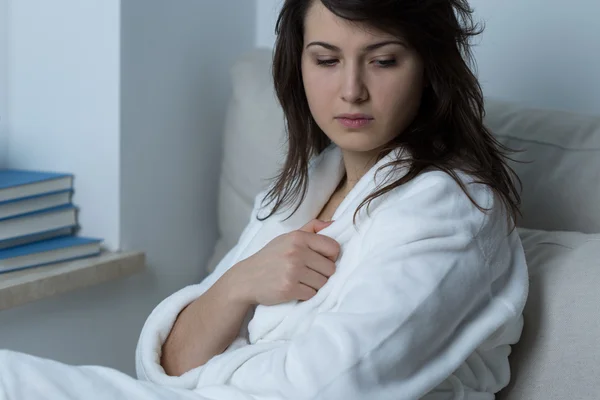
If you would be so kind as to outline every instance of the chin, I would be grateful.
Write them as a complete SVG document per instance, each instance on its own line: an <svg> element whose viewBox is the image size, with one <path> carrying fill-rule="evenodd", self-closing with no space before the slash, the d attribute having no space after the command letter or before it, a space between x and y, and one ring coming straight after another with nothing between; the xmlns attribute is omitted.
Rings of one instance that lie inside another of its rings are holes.
<svg viewBox="0 0 600 400"><path fill-rule="evenodd" d="M366 132L339 132L334 135L330 136L330 138L338 147L344 151L362 153L371 152L382 146L385 143L380 143L380 141L374 140L373 135Z"/></svg>

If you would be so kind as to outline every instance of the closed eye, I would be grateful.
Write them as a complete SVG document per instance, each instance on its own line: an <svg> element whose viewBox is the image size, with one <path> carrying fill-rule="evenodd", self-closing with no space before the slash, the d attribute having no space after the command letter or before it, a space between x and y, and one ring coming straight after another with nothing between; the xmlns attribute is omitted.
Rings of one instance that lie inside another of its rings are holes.
<svg viewBox="0 0 600 400"><path fill-rule="evenodd" d="M378 66L383 68L395 66L398 62L394 59L389 59L385 60L375 60L374 63ZM338 63L338 59L320 59L322 60L317 60L317 65L325 67L331 67L337 64Z"/></svg>
<svg viewBox="0 0 600 400"><path fill-rule="evenodd" d="M394 59L390 59L386 60L376 60L375 63L379 66L384 68L387 67L391 67L396 65L396 60Z"/></svg>
<svg viewBox="0 0 600 400"><path fill-rule="evenodd" d="M328 67L333 66L337 63L338 60L336 59L326 59L322 60L317 60L317 65Z"/></svg>

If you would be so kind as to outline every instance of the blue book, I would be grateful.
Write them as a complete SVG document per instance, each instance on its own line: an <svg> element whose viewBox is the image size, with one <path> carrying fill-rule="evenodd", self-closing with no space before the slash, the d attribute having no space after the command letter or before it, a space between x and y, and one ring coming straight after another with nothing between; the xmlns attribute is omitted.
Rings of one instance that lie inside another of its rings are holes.
<svg viewBox="0 0 600 400"><path fill-rule="evenodd" d="M0 247L4 247L2 242L11 241L21 238L38 235L43 233L77 226L77 208L71 204L66 205L29 213L9 218L0 219Z"/></svg>
<svg viewBox="0 0 600 400"><path fill-rule="evenodd" d="M0 202L0 220L37 211L64 205L71 204L73 190L62 190L62 191L28 197Z"/></svg>
<svg viewBox="0 0 600 400"><path fill-rule="evenodd" d="M36 242L50 239L60 237L73 235L75 233L76 227L64 227L66 228L56 229L52 230L18 237L12 239L8 239L0 242L0 250L23 245Z"/></svg>
<svg viewBox="0 0 600 400"><path fill-rule="evenodd" d="M2 202L29 197L71 189L73 185L73 175L61 173L22 170L14 169L0 169L0 202Z"/></svg>
<svg viewBox="0 0 600 400"><path fill-rule="evenodd" d="M70 236L42 241L12 248L10 249L0 250L0 273L64 262L99 255L101 252L101 239Z"/></svg>

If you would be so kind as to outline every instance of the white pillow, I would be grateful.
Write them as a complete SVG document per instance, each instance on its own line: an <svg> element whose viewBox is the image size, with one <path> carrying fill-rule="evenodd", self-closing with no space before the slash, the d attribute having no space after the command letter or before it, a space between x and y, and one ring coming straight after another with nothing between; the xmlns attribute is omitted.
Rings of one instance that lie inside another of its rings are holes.
<svg viewBox="0 0 600 400"><path fill-rule="evenodd" d="M524 314L525 324L521 340L513 349L511 356L512 379L510 385L496 398L511 400L537 400L596 399L600 390L600 315L598 311L600 304L600 234L587 234L575 232L551 232L519 228L530 272L530 292Z"/></svg>

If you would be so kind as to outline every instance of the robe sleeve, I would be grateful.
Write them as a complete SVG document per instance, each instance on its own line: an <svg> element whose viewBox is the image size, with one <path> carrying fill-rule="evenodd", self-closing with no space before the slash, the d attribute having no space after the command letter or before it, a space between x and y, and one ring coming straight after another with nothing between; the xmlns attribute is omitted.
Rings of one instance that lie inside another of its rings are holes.
<svg viewBox="0 0 600 400"><path fill-rule="evenodd" d="M307 332L290 340L267 347L235 366L226 366L231 373L219 383L260 398L311 399L416 399L429 392L455 371L477 347L508 322L520 317L527 293L527 276L519 243L508 239L505 214L492 202L491 191L481 188L471 193L494 211L486 214L474 206L456 184L444 179L432 179L415 185L413 191L397 201L390 199L375 213L364 231L360 263L345 285L335 309L318 314ZM216 358L207 364L207 368L222 368Z"/></svg>
<svg viewBox="0 0 600 400"><path fill-rule="evenodd" d="M248 223L241 234L237 244L231 248L211 273L199 283L190 285L176 292L165 299L153 310L147 319L141 331L136 350L136 372L138 379L178 388L193 389L197 384L199 375L202 370L202 365L180 376L168 376L160 364L162 348L180 312L203 294L228 270L233 266L242 243L259 228L260 222L256 218L266 192L261 192L256 196L253 209ZM241 334L227 349L231 351L241 345L244 339ZM241 333L247 330L249 315L242 326Z"/></svg>

